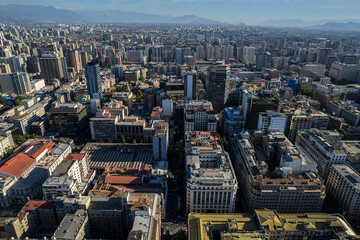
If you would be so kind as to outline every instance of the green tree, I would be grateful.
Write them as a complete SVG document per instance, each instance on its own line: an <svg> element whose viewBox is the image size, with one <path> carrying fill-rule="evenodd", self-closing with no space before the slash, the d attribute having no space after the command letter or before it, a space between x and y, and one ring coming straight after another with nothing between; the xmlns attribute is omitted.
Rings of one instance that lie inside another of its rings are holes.
<svg viewBox="0 0 360 240"><path fill-rule="evenodd" d="M122 143L126 143L126 140L124 135L121 135Z"/></svg>
<svg viewBox="0 0 360 240"><path fill-rule="evenodd" d="M167 227L165 230L165 233L163 237L164 240L171 240L171 236L169 231Z"/></svg>
<svg viewBox="0 0 360 240"><path fill-rule="evenodd" d="M170 179L173 178L173 175L171 171L169 169L168 172L168 176Z"/></svg>
<svg viewBox="0 0 360 240"><path fill-rule="evenodd" d="M133 144L136 144L137 143L135 138L133 141Z"/></svg>
<svg viewBox="0 0 360 240"><path fill-rule="evenodd" d="M15 105L19 105L20 102L25 99L25 97L21 95L18 95L15 99Z"/></svg>
<svg viewBox="0 0 360 240"><path fill-rule="evenodd" d="M128 169L129 168L127 164L125 164L123 168L125 171L125 173Z"/></svg>
<svg viewBox="0 0 360 240"><path fill-rule="evenodd" d="M227 151L229 150L229 144L227 139L225 136L221 138L221 142L226 152Z"/></svg>
<svg viewBox="0 0 360 240"><path fill-rule="evenodd" d="M187 239L184 231L182 229L178 231L176 235L176 240L186 240Z"/></svg>
<svg viewBox="0 0 360 240"><path fill-rule="evenodd" d="M142 81L146 80L145 79L145 78L142 74L140 77L141 82Z"/></svg>

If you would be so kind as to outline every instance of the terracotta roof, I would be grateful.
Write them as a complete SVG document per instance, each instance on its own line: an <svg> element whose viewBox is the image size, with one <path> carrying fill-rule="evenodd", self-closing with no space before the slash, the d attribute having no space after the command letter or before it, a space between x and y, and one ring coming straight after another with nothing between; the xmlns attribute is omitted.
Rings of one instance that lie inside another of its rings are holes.
<svg viewBox="0 0 360 240"><path fill-rule="evenodd" d="M71 153L70 155L69 153L65 159L66 160L74 160L81 161L85 156L85 154L77 154Z"/></svg>
<svg viewBox="0 0 360 240"><path fill-rule="evenodd" d="M141 177L131 176L121 176L107 175L105 179L105 183L114 184L141 184Z"/></svg>
<svg viewBox="0 0 360 240"><path fill-rule="evenodd" d="M21 176L28 168L34 164L36 160L23 153L19 153L6 162L0 169L0 172L4 172L4 173L17 177L17 178Z"/></svg>

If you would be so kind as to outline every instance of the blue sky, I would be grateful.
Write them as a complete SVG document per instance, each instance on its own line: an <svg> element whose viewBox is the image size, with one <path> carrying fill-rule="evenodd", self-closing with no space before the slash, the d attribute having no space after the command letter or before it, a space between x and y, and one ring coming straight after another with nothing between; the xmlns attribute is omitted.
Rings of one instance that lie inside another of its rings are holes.
<svg viewBox="0 0 360 240"><path fill-rule="evenodd" d="M359 18L360 0L31 0L0 0L0 4L15 4L50 5L61 8L74 9L99 9L106 10L115 9L165 15L182 16L182 15L191 14L216 20L229 22L233 23L238 22L244 22L248 24L255 24L266 20L281 19L301 19L306 21L327 20L339 20L344 19Z"/></svg>

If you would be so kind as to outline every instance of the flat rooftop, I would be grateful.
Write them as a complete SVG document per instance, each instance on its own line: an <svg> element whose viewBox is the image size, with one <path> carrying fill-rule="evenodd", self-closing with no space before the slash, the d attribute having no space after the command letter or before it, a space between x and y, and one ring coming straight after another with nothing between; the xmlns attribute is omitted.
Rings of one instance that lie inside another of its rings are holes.
<svg viewBox="0 0 360 240"><path fill-rule="evenodd" d="M106 167L117 168L123 168L126 164L130 168L134 168L139 169L143 165L148 164L152 164L153 158L152 148L152 144L108 144L88 143L81 152L86 154L89 160L89 164L90 168L95 169L105 169Z"/></svg>

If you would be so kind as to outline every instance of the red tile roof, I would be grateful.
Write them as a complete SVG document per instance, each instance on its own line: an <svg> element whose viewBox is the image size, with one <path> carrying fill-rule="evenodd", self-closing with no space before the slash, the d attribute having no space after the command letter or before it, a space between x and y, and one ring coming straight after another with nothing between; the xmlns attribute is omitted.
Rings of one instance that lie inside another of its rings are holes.
<svg viewBox="0 0 360 240"><path fill-rule="evenodd" d="M124 185L131 184L141 184L141 177L131 176L123 176L107 175L105 179L105 183L114 184L126 184Z"/></svg>
<svg viewBox="0 0 360 240"><path fill-rule="evenodd" d="M76 154L72 153L68 155L67 156L65 159L66 160L74 160L81 161L85 156L85 154Z"/></svg>
<svg viewBox="0 0 360 240"><path fill-rule="evenodd" d="M6 162L0 169L0 172L4 172L4 173L17 177L17 178L21 176L28 168L34 164L36 160L23 153L19 153Z"/></svg>

